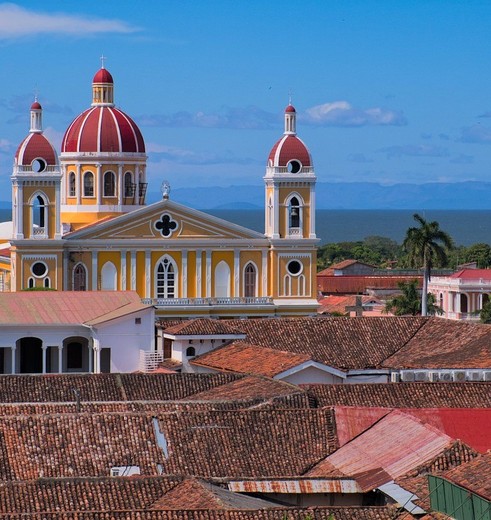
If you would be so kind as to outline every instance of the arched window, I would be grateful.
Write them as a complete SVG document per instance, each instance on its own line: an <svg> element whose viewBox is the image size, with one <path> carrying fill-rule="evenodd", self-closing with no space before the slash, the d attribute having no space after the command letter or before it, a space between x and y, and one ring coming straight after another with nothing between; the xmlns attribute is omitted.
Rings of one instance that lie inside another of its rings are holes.
<svg viewBox="0 0 491 520"><path fill-rule="evenodd" d="M133 177L131 172L126 172L124 176L124 196L127 197L133 197L135 193L135 187L133 183Z"/></svg>
<svg viewBox="0 0 491 520"><path fill-rule="evenodd" d="M257 290L256 286L257 274L256 268L252 262L249 262L246 266L244 270L244 297L253 297L257 296Z"/></svg>
<svg viewBox="0 0 491 520"><path fill-rule="evenodd" d="M300 228L300 215L301 207L298 198L295 196L290 199L289 208L289 229L296 228Z"/></svg>
<svg viewBox="0 0 491 520"><path fill-rule="evenodd" d="M76 195L76 179L75 174L74 172L70 172L69 177L69 197L75 197Z"/></svg>
<svg viewBox="0 0 491 520"><path fill-rule="evenodd" d="M35 284L34 278L30 277L28 280L28 288L34 288Z"/></svg>
<svg viewBox="0 0 491 520"><path fill-rule="evenodd" d="M192 347L188 347L186 351L186 356L189 357L195 357L196 353L195 348L191 346Z"/></svg>
<svg viewBox="0 0 491 520"><path fill-rule="evenodd" d="M93 197L94 195L94 176L92 172L86 172L84 176L84 196L87 197Z"/></svg>
<svg viewBox="0 0 491 520"><path fill-rule="evenodd" d="M290 296L291 294L291 276L289 275L285 275L284 278L284 295L286 296Z"/></svg>
<svg viewBox="0 0 491 520"><path fill-rule="evenodd" d="M439 306L442 310L443 308L443 293L439 293Z"/></svg>
<svg viewBox="0 0 491 520"><path fill-rule="evenodd" d="M45 229L46 219L46 207L47 205L45 199L41 195L37 195L33 201L33 223L36 227Z"/></svg>
<svg viewBox="0 0 491 520"><path fill-rule="evenodd" d="M117 271L115 265L111 262L106 262L103 266L101 272L101 290L112 291L117 290Z"/></svg>
<svg viewBox="0 0 491 520"><path fill-rule="evenodd" d="M215 269L215 297L230 297L230 269L227 263L222 260L217 265Z"/></svg>
<svg viewBox="0 0 491 520"><path fill-rule="evenodd" d="M83 263L78 263L73 270L73 278L72 289L75 291L87 291L87 271Z"/></svg>
<svg viewBox="0 0 491 520"><path fill-rule="evenodd" d="M115 195L115 174L111 171L107 171L104 175L104 196L107 197L114 197Z"/></svg>
<svg viewBox="0 0 491 520"><path fill-rule="evenodd" d="M72 341L66 345L66 349L67 371L81 371L83 366L83 346L81 342L76 341Z"/></svg>
<svg viewBox="0 0 491 520"><path fill-rule="evenodd" d="M50 278L48 277L47 276L44 280L43 284L45 288L50 288L51 284L50 286Z"/></svg>
<svg viewBox="0 0 491 520"><path fill-rule="evenodd" d="M177 267L173 261L168 257L164 257L157 266L156 275L156 290L157 298L173 298L177 297L176 285L177 271Z"/></svg>

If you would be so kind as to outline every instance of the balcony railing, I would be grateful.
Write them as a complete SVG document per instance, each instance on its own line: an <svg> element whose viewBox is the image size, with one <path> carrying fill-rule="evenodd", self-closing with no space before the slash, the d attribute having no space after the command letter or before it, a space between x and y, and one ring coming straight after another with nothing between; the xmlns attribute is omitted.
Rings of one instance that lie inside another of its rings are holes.
<svg viewBox="0 0 491 520"><path fill-rule="evenodd" d="M163 360L163 351L148 351L140 350L140 371L145 372L150 372L155 370Z"/></svg>
<svg viewBox="0 0 491 520"><path fill-rule="evenodd" d="M217 297L215 298L145 298L141 300L144 304L167 307L176 306L182 307L185 306L221 306L225 305L229 306L260 305L273 305L273 299L270 297Z"/></svg>

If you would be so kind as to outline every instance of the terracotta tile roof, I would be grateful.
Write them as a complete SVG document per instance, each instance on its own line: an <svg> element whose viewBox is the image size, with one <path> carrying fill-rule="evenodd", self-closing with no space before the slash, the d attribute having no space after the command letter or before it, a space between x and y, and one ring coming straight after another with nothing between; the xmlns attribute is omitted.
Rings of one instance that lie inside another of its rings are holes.
<svg viewBox="0 0 491 520"><path fill-rule="evenodd" d="M167 439L169 456L162 464L164 474L185 474L203 478L212 477L225 478L299 476L320 460L336 449L337 445L334 428L334 418L331 410L281 410L267 409L265 410L251 410L211 412L185 412L163 415L159 419L160 429Z"/></svg>
<svg viewBox="0 0 491 520"><path fill-rule="evenodd" d="M396 408L487 408L491 407L491 384L483 382L477 383L379 383L344 385L303 385L309 395L318 406L346 406Z"/></svg>
<svg viewBox="0 0 491 520"><path fill-rule="evenodd" d="M240 320L227 320L231 326L240 326L247 335L246 339L248 343L281 351L285 351L308 355L315 361L343 370L379 367L384 360L396 352L414 336L419 329L425 325L427 318L416 317L366 318L331 318L319 317L305 318L272 318Z"/></svg>
<svg viewBox="0 0 491 520"><path fill-rule="evenodd" d="M229 325L226 321L213 319L193 319L165 328L164 332L171 335L196 336L219 335L238 335L242 334L240 327L240 323L236 326Z"/></svg>
<svg viewBox="0 0 491 520"><path fill-rule="evenodd" d="M443 368L491 368L491 327L487 325L449 320L438 318L431 318L425 326L420 328L414 336L398 351L384 361L381 366L397 369L408 368Z"/></svg>
<svg viewBox="0 0 491 520"><path fill-rule="evenodd" d="M442 476L453 483L466 489L484 498L491 502L491 451L468 462L446 472Z"/></svg>
<svg viewBox="0 0 491 520"><path fill-rule="evenodd" d="M28 517L38 520L180 520L283 520L287 518L291 520L304 520L309 517L317 520L343 520L395 520L396 508L390 506L382 507L338 507L292 508L279 506L274 509L221 511L217 510L191 510L183 509L179 510L143 511L126 510L112 511L108 517L108 513L88 512L52 512L36 514L32 514ZM7 518L11 520L23 520L27 517L21 513L15 514L0 515L0 518ZM410 516L404 516L404 520L411 520L415 517Z"/></svg>
<svg viewBox="0 0 491 520"><path fill-rule="evenodd" d="M252 403L257 403L266 401L268 405L274 403L281 407L281 403L292 408L309 408L309 404L308 397L304 391L295 386L285 382L251 376L241 378L196 394L190 397L189 400L194 401L234 401L241 403L249 401Z"/></svg>
<svg viewBox="0 0 491 520"><path fill-rule="evenodd" d="M392 411L367 430L346 444L308 471L307 476L322 476L326 463L347 475L352 477L369 472L378 472L381 468L383 472L379 482L371 482L367 489L371 489L403 475L412 469L433 458L451 445L452 441L447 435L407 414L397 411ZM390 475L390 479L386 480L386 474Z"/></svg>
<svg viewBox="0 0 491 520"><path fill-rule="evenodd" d="M350 311L346 311L346 307L351 306L355 306L358 296L354 295L330 295L319 300L320 307L317 313L324 314L331 314L335 313L340 314L346 314ZM371 302L375 305L381 307L383 306L382 302L376 298L371 296L363 295L359 296L363 307L367 308L367 304Z"/></svg>
<svg viewBox="0 0 491 520"><path fill-rule="evenodd" d="M309 355L283 351L262 347L239 341L236 341L231 344L221 347L195 358L191 363L197 365L217 370L261 375L269 377L272 377L289 369L299 365L311 359Z"/></svg>
<svg viewBox="0 0 491 520"><path fill-rule="evenodd" d="M81 292L65 291L23 291L21 292L0 292L0 324L4 325L51 324L82 324L96 319L131 305L133 311L146 309L148 306L141 303L141 299L135 291L86 291Z"/></svg>

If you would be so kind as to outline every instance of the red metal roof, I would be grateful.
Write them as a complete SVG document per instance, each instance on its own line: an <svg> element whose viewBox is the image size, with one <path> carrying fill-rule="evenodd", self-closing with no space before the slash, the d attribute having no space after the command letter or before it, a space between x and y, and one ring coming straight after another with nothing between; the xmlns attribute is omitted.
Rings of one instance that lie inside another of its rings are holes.
<svg viewBox="0 0 491 520"><path fill-rule="evenodd" d="M55 149L45 136L42 133L32 132L22 141L17 150L15 156L18 165L27 166L31 165L35 159L44 159L47 165L57 165L57 155Z"/></svg>
<svg viewBox="0 0 491 520"><path fill-rule="evenodd" d="M404 411L416 417L425 423L430 424L454 439L459 439L479 452L484 453L491 449L491 408L475 409L454 409L441 408L437 409L405 409Z"/></svg>
<svg viewBox="0 0 491 520"><path fill-rule="evenodd" d="M145 153L145 146L142 134L135 122L127 115L117 108L108 106L96 106L88 109L78 116L71 124L66 132L62 142L62 152L116 152Z"/></svg>
<svg viewBox="0 0 491 520"><path fill-rule="evenodd" d="M291 160L297 160L305 167L312 166L312 162L310 154L306 146L301 139L300 139L295 135L284 135L273 147L268 158L272 163L273 166L286 167Z"/></svg>
<svg viewBox="0 0 491 520"><path fill-rule="evenodd" d="M426 461L430 460L452 443L451 438L428 424L424 424L413 416L399 411L392 411L367 430L337 450L311 469L305 476L319 476L325 474L325 464L329 470L332 466L347 476L354 476L368 472L378 472L382 469L383 475L388 474L394 479L417 467ZM371 487L375 487L386 482L386 480L377 483L371 482Z"/></svg>
<svg viewBox="0 0 491 520"><path fill-rule="evenodd" d="M94 83L114 83L113 80L112 76L107 69L103 68L102 68L94 75L93 82Z"/></svg>
<svg viewBox="0 0 491 520"><path fill-rule="evenodd" d="M464 269L450 275L450 278L470 279L475 280L484 279L491 280L491 269Z"/></svg>
<svg viewBox="0 0 491 520"><path fill-rule="evenodd" d="M366 407L345 407L341 406L335 408L336 429L340 446L342 446L369 428L392 410L386 408Z"/></svg>

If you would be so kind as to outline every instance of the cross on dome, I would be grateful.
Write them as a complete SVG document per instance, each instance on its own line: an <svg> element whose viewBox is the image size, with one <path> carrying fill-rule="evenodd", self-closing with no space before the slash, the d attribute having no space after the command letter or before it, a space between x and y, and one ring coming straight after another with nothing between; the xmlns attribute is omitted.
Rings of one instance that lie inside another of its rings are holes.
<svg viewBox="0 0 491 520"><path fill-rule="evenodd" d="M102 54L100 58L101 62L101 68L104 69L105 67L105 60L108 58Z"/></svg>

